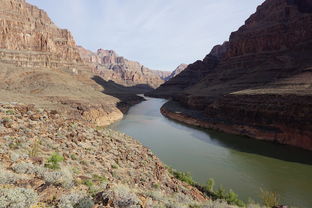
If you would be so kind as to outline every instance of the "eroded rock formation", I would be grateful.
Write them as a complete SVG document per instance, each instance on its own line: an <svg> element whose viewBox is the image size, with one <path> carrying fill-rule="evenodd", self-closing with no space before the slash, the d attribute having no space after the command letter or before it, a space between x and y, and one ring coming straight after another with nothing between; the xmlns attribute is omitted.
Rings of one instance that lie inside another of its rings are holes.
<svg viewBox="0 0 312 208"><path fill-rule="evenodd" d="M170 74L171 75L167 77L167 81L173 78L174 77L175 77L187 68L188 65L186 64L181 64Z"/></svg>
<svg viewBox="0 0 312 208"><path fill-rule="evenodd" d="M6 63L13 63L18 66L33 67L56 67L74 64L81 63L81 59L74 40L69 30L57 28L44 11L39 9L36 7L25 2L25 0L1 0L0 23L0 61Z"/></svg>
<svg viewBox="0 0 312 208"><path fill-rule="evenodd" d="M293 145L312 150L312 122L309 116L312 112L312 78L312 0L301 1L277 0L267 0L257 8L257 12L251 16L239 30L231 34L229 41L219 46L214 47L210 54L202 61L198 61L190 65L181 74L167 82L151 94L160 97L171 97L188 107L199 110L210 120L206 122L209 127L233 133L247 135L254 138L276 141L280 143Z"/></svg>
<svg viewBox="0 0 312 208"><path fill-rule="evenodd" d="M93 72L98 74L106 80L111 80L119 84L127 86L134 86L138 85L144 87L148 87L155 88L162 84L170 74L170 72L167 72L152 70L144 66L137 62L128 60L123 57L119 56L112 50L98 49L96 53L94 53L81 47L79 47L80 54L86 64L87 63L92 66Z"/></svg>

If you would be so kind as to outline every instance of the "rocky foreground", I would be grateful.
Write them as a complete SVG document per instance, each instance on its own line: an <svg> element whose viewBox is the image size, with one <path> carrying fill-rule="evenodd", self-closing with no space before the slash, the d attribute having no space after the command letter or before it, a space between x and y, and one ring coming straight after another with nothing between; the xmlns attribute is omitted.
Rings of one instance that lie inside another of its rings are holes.
<svg viewBox="0 0 312 208"><path fill-rule="evenodd" d="M195 188L174 178L163 163L148 149L135 140L125 135L106 128L94 128L81 121L69 119L55 110L49 111L32 106L14 103L0 104L0 203L0 208L39 207L58 207L62 208L79 207L180 207L232 207L223 202L214 202L208 199L199 191Z"/></svg>

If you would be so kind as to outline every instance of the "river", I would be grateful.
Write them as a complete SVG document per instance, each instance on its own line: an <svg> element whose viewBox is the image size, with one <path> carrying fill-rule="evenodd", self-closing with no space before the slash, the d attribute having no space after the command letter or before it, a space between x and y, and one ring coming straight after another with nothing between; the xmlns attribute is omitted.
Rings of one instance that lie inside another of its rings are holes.
<svg viewBox="0 0 312 208"><path fill-rule="evenodd" d="M200 129L185 125L166 118L160 114L160 107L167 101L163 99L145 98L148 100L132 107L122 120L112 125L111 128L127 134L137 139L144 145L148 147L164 162L168 165L178 170L191 173L194 179L200 183L205 183L209 178L213 178L216 182L216 187L221 185L226 188L230 188L239 194L240 198L246 201L250 198L260 202L260 188L267 190L274 191L280 194L282 203L302 208L312 208L312 153L310 152L287 146L260 141L240 136L222 133L216 131Z"/></svg>

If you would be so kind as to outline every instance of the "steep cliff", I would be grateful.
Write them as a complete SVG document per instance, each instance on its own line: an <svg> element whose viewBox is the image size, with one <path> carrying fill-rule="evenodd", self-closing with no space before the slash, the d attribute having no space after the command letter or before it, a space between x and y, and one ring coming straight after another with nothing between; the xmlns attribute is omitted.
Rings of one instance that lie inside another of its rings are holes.
<svg viewBox="0 0 312 208"><path fill-rule="evenodd" d="M147 88L155 88L162 84L170 74L169 72L158 71L149 69L137 62L128 60L123 57L117 55L115 51L109 50L100 49L95 53L85 49L83 47L79 47L80 54L85 63L91 65L93 72L98 74L106 80L111 80L119 84L127 86L133 86L140 85Z"/></svg>
<svg viewBox="0 0 312 208"><path fill-rule="evenodd" d="M25 2L25 0L1 0L0 23L0 61L4 63L13 63L18 66L33 67L54 67L65 66L73 64L81 63L81 59L74 40L69 31L64 29L57 28L44 11L39 9L36 7Z"/></svg>
<svg viewBox="0 0 312 208"><path fill-rule="evenodd" d="M136 96L134 92L129 92L122 88L114 87L110 87L108 82L104 87L104 83L99 83L94 80L94 75L88 67L84 65L75 42L71 34L68 30L58 28L51 20L45 12L32 5L28 4L23 0L0 0L1 7L0 12L0 96L1 102L18 102L32 104L51 109L57 109L65 114L69 114L73 117L85 119L96 125L107 125L117 120L122 118L124 110L132 103L141 101L143 99Z"/></svg>
<svg viewBox="0 0 312 208"><path fill-rule="evenodd" d="M312 150L312 122L309 116L312 112L312 23L312 0L301 1L277 0L267 0L257 8L257 12L251 16L239 30L231 34L229 41L220 46L216 46L203 61L198 61L191 65L182 73L151 93L155 96L172 97L177 101L190 108L201 110L206 117L210 119L207 123L213 128L229 132L241 134L256 138L276 141L280 143L289 144Z"/></svg>

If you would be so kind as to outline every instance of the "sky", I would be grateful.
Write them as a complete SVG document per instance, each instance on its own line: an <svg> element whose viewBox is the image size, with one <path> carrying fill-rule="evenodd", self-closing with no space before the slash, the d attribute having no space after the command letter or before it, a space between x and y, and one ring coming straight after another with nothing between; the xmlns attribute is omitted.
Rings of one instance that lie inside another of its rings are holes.
<svg viewBox="0 0 312 208"><path fill-rule="evenodd" d="M27 2L37 6L46 11L54 23L59 27L69 29L72 33L78 45L95 52L99 48L114 50L120 55L130 60L137 61L149 68L154 69L170 71L174 70L179 64L184 63L189 64L202 59L209 53L213 46L221 44L228 39L231 32L236 31L264 0L26 0Z"/></svg>

